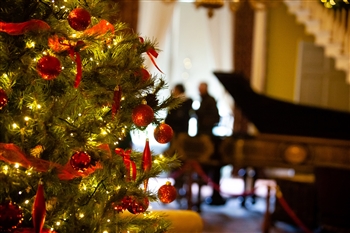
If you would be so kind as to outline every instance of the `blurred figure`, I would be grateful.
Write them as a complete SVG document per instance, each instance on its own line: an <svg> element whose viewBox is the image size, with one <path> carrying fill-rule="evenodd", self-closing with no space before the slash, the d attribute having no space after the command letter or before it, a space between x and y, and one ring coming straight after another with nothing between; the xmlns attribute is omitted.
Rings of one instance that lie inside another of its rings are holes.
<svg viewBox="0 0 350 233"><path fill-rule="evenodd" d="M165 119L165 123L171 126L173 130L174 134L169 147L164 153L172 156L177 152L178 148L178 143L179 138L188 136L189 125L189 121L193 112L192 107L192 99L185 97L185 87L181 84L177 84L172 91L172 96L179 98L183 98L183 102L176 108L170 110L167 115ZM185 196L185 192L183 188L184 184L184 177L178 173L178 170L176 169L173 174L175 183L174 184L178 192L177 199L178 204L182 207L181 199ZM180 155L179 160L184 160Z"/></svg>
<svg viewBox="0 0 350 233"><path fill-rule="evenodd" d="M183 98L184 101L181 104L181 105L174 109L168 112L168 114L165 119L165 123L171 126L174 132L175 136L176 136L180 133L184 133L188 134L188 124L191 116L192 108L192 99L186 97L185 94L185 89L183 85L182 84L178 84L173 88L172 93L174 97Z"/></svg>
<svg viewBox="0 0 350 233"><path fill-rule="evenodd" d="M220 117L216 101L208 92L208 84L204 82L200 83L198 88L200 95L201 99L201 103L199 108L196 112L197 118L197 129L198 135L203 134L209 135L214 145L214 152L210 159L209 163L202 164L203 169L205 173L209 176L214 183L219 185L221 176L221 167L223 166L221 160L221 155L219 149L220 144L222 139L213 135L213 127L217 125L220 121ZM213 195L206 200L205 200L207 204L212 205L223 205L227 202L221 195L219 190L213 189Z"/></svg>
<svg viewBox="0 0 350 233"><path fill-rule="evenodd" d="M201 99L201 103L199 108L196 112L197 118L197 134L202 134L213 135L212 130L215 125L220 122L220 117L216 103L216 101L208 92L208 87L207 83L202 82L199 86L199 91Z"/></svg>

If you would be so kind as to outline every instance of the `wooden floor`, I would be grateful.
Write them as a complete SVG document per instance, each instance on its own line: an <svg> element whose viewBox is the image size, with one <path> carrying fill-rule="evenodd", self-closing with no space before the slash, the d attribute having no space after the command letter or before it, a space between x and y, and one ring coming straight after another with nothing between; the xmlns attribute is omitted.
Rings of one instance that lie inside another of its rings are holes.
<svg viewBox="0 0 350 233"><path fill-rule="evenodd" d="M248 199L245 207L242 207L240 198L228 198L226 204L222 206L209 206L204 201L201 205L201 210L200 214L203 220L204 225L204 229L203 233L263 233L262 227L266 210L266 190L262 184L261 188L257 190L258 197L255 204L252 204ZM222 191L226 191L230 190L232 194L238 194L242 192L243 184L241 180L237 179L228 179L221 182ZM282 222L276 222L275 225L269 228L269 233L301 233L302 231L296 227ZM179 209L180 205L175 201L167 205L166 204L152 203L152 208L159 209ZM212 189L208 186L204 186L202 189L202 200L211 195ZM156 189L156 185L164 183L162 180L157 180L156 182L150 183ZM270 210L273 211L274 201L273 196L270 200ZM196 187L193 187L194 195L197 192ZM264 185L270 181L261 181Z"/></svg>

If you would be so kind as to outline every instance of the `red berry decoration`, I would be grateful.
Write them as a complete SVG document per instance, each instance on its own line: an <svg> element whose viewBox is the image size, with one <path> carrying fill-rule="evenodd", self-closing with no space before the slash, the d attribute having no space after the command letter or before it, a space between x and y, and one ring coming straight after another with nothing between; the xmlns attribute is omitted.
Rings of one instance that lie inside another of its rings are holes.
<svg viewBox="0 0 350 233"><path fill-rule="evenodd" d="M84 172L91 164L91 159L90 155L89 155L85 152L77 152L73 154L71 158L70 163L74 170L76 170L79 172Z"/></svg>
<svg viewBox="0 0 350 233"><path fill-rule="evenodd" d="M76 8L69 13L68 18L68 22L69 24L74 30L79 31L83 31L90 25L91 21L91 17L90 13L86 10L82 8Z"/></svg>
<svg viewBox="0 0 350 233"><path fill-rule="evenodd" d="M170 203L176 199L177 195L177 191L175 187L171 185L172 184L168 181L167 180L166 184L161 186L158 191L158 196L159 200L163 203Z"/></svg>
<svg viewBox="0 0 350 233"><path fill-rule="evenodd" d="M132 120L135 125L139 127L143 127L146 126L152 122L154 118L154 112L152 108L149 105L145 104L141 104L139 105L133 109L132 114Z"/></svg>
<svg viewBox="0 0 350 233"><path fill-rule="evenodd" d="M12 232L12 230L16 228L20 225L23 220L23 215L22 211L19 207L18 205L14 204L10 201L6 201L4 204L0 205L0 232Z"/></svg>
<svg viewBox="0 0 350 233"><path fill-rule="evenodd" d="M149 201L147 197L143 198L145 199L140 200L133 198L132 202L131 202L129 207L127 208L130 213L134 214L138 214L143 213L148 209L149 205Z"/></svg>
<svg viewBox="0 0 350 233"><path fill-rule="evenodd" d="M39 60L37 64L37 71L43 79L47 80L51 80L56 78L60 73L62 68L61 67L60 60L55 57L48 55L46 55Z"/></svg>
<svg viewBox="0 0 350 233"><path fill-rule="evenodd" d="M173 129L168 124L162 123L156 127L154 131L154 137L156 141L162 144L164 144L170 142L173 136Z"/></svg>
<svg viewBox="0 0 350 233"><path fill-rule="evenodd" d="M7 105L8 99L6 92L4 90L0 89L0 110L5 106Z"/></svg>

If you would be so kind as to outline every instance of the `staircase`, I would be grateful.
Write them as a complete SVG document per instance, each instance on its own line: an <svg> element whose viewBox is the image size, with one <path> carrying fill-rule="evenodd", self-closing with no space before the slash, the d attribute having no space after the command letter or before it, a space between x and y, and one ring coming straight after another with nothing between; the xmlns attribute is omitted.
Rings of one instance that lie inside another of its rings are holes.
<svg viewBox="0 0 350 233"><path fill-rule="evenodd" d="M304 24L307 33L314 35L316 44L323 47L325 51L325 55L334 59L336 68L345 72L346 76L346 82L350 85L350 11L342 10L333 10L326 8L318 1L296 1L284 0L284 1L288 8L289 12L295 15L298 22Z"/></svg>

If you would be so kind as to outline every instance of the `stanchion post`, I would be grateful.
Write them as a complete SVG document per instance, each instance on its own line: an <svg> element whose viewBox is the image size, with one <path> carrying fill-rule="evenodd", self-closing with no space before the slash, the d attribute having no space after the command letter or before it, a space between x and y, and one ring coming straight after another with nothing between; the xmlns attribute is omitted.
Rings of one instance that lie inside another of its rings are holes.
<svg viewBox="0 0 350 233"><path fill-rule="evenodd" d="M271 187L269 186L267 186L267 190L266 203L266 210L265 212L263 221L262 226L262 232L265 233L269 233L269 231L271 224L270 207L270 195Z"/></svg>

